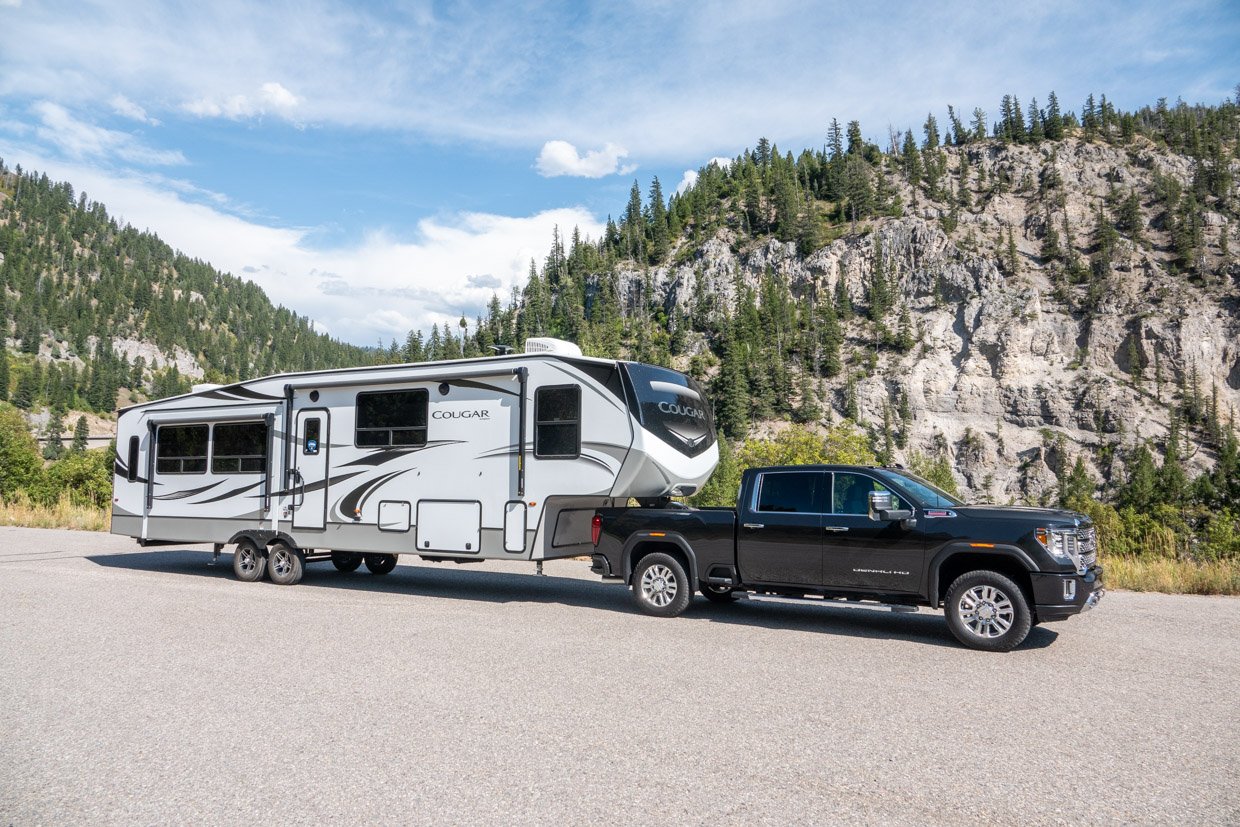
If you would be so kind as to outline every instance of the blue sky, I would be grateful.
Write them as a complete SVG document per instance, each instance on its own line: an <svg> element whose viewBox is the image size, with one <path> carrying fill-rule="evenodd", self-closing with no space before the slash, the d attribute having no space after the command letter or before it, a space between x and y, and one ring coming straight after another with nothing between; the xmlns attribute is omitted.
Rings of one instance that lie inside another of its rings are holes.
<svg viewBox="0 0 1240 827"><path fill-rule="evenodd" d="M525 3L147 2L0 0L0 159L68 181L133 225L156 232L176 248L259 283L273 297L345 340L368 345L481 310L493 291L504 297L547 252L553 227L597 236L608 215L621 212L634 178L645 192L656 174L669 194L709 158L734 156L764 135L786 151L821 146L830 118L859 119L867 136L885 146L889 127L919 129L929 110L945 122L947 104L994 113L1003 94L1042 101L1053 88L1065 108L1077 109L1091 90L1131 109L1163 97L1218 104L1240 84L1240 4L1230 0L1175 2L878 3L744 2Z"/></svg>

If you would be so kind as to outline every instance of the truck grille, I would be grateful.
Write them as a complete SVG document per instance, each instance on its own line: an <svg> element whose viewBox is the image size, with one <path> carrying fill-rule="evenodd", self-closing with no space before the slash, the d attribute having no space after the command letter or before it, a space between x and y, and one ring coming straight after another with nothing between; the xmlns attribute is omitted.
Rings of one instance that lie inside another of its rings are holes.
<svg viewBox="0 0 1240 827"><path fill-rule="evenodd" d="M1052 532L1055 550L1064 552L1077 566L1079 572L1083 573L1096 564L1097 555L1096 536L1096 529L1091 526L1083 529L1067 530L1057 530Z"/></svg>

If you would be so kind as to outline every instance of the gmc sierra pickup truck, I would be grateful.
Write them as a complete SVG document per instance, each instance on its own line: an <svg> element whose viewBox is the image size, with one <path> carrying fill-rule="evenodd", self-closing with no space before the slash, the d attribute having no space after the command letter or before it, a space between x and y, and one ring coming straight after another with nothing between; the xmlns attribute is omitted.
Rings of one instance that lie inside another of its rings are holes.
<svg viewBox="0 0 1240 827"><path fill-rule="evenodd" d="M664 500L648 507L600 509L594 517L592 572L628 584L641 611L670 618L686 610L695 589L716 603L731 600L740 592L943 608L950 631L966 646L1006 652L1022 642L1034 624L1063 619L1094 607L1104 594L1101 568L1097 565L1095 529L1086 516L1067 511L1037 508L968 505L899 467L791 466L748 469L743 476L737 508L693 508Z"/></svg>

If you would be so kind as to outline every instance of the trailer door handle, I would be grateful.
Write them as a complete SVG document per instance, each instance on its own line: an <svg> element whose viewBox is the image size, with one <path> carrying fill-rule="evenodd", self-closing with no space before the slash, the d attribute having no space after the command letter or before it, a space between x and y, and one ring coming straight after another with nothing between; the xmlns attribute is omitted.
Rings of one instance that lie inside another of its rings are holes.
<svg viewBox="0 0 1240 827"><path fill-rule="evenodd" d="M749 522L743 524L743 527L749 529L761 529L765 527L763 523L747 523Z"/></svg>
<svg viewBox="0 0 1240 827"><path fill-rule="evenodd" d="M823 531L837 533L847 532L849 528L845 526L825 526Z"/></svg>

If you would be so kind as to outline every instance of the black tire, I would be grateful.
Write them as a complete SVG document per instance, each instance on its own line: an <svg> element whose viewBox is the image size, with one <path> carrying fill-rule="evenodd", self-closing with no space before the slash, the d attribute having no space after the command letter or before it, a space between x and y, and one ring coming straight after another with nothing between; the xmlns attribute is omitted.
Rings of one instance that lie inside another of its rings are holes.
<svg viewBox="0 0 1240 827"><path fill-rule="evenodd" d="M305 562L303 552L299 549L291 547L282 542L278 541L269 546L267 572L271 581L279 585L294 585L300 581L304 573Z"/></svg>
<svg viewBox="0 0 1240 827"><path fill-rule="evenodd" d="M986 570L977 570L962 574L952 583L947 592L944 609L948 625L954 636L967 647L988 651L1005 652L1017 647L1026 637L1032 625L1032 615L1024 591L1009 578L997 572Z"/></svg>
<svg viewBox="0 0 1240 827"><path fill-rule="evenodd" d="M393 571L397 564L397 556L386 554L368 554L364 556L364 560L366 567L371 574L378 575L385 575Z"/></svg>
<svg viewBox="0 0 1240 827"><path fill-rule="evenodd" d="M662 617L673 617L679 615L689 606L694 591L682 563L666 553L653 553L641 558L633 573L632 588L634 599L641 611L650 615Z"/></svg>
<svg viewBox="0 0 1240 827"><path fill-rule="evenodd" d="M699 589L701 594L709 600L716 603L729 603L736 600L736 595L732 586L723 586L704 583L699 583Z"/></svg>
<svg viewBox="0 0 1240 827"><path fill-rule="evenodd" d="M362 563L362 555L353 552L331 551L331 561L333 565L338 571L346 573L352 572L358 569Z"/></svg>
<svg viewBox="0 0 1240 827"><path fill-rule="evenodd" d="M233 568L236 578L244 582L255 582L262 578L266 570L267 560L263 550L253 541L249 539L242 539L237 543L233 556Z"/></svg>

